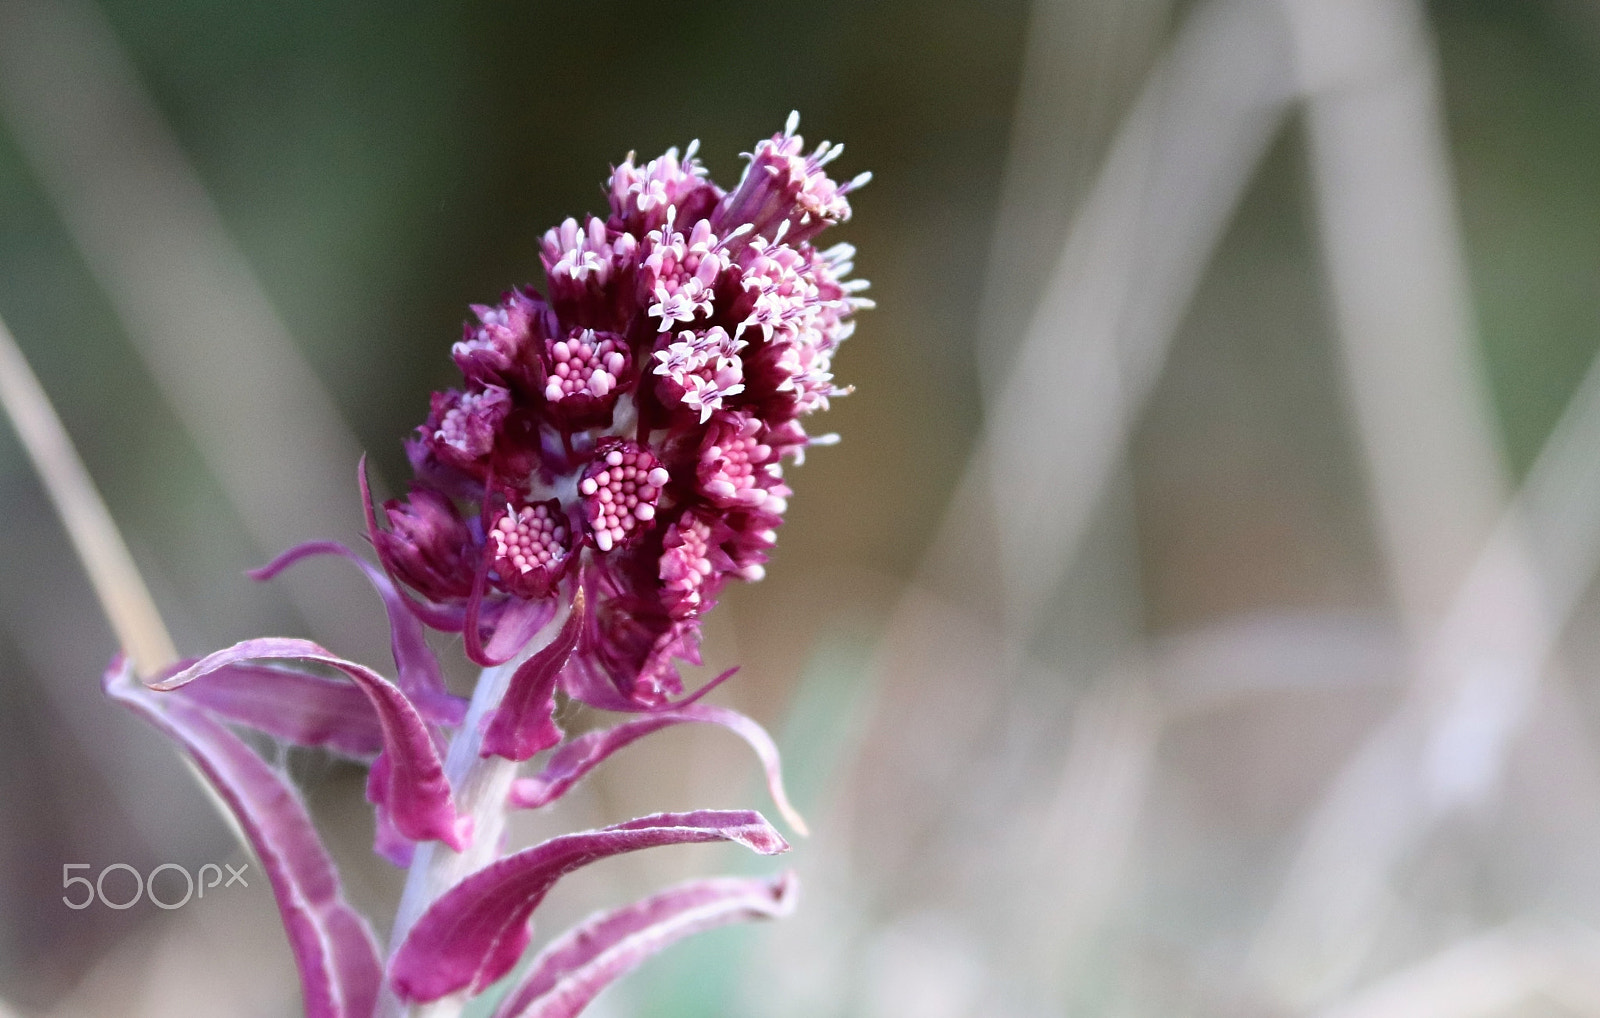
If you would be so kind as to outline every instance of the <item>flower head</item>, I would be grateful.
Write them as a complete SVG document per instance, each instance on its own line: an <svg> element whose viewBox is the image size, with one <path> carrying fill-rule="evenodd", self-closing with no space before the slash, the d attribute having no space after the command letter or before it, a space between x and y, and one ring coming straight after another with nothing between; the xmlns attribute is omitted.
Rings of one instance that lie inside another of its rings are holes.
<svg viewBox="0 0 1600 1018"><path fill-rule="evenodd" d="M633 356L625 337L614 333L583 328L570 330L564 338L546 338L543 347L543 401L548 415L569 427L604 427L609 425L613 409L626 384L630 382Z"/></svg>
<svg viewBox="0 0 1600 1018"><path fill-rule="evenodd" d="M419 485L406 500L390 500L383 505L390 529L374 533L375 549L384 566L392 576L432 601L445 602L465 599L470 592L475 558L473 535L450 499L437 491Z"/></svg>
<svg viewBox="0 0 1600 1018"><path fill-rule="evenodd" d="M488 531L488 551L497 582L505 590L519 597L538 598L548 595L571 561L574 548L569 521L556 500L550 500L519 507L509 499L497 513Z"/></svg>
<svg viewBox="0 0 1600 1018"><path fill-rule="evenodd" d="M811 443L800 420L849 390L833 382L832 355L851 333L864 282L849 280L854 250L846 244L819 251L811 241L825 228L851 217L848 195L869 177L836 183L827 172L843 147L824 143L807 153L792 116L784 131L756 145L737 188L725 192L709 179L692 146L640 164L631 155L611 174L608 218L568 219L544 235L541 252L549 298L527 287L508 292L498 305L479 306L452 354L463 375L462 388L437 394L410 450L418 481L409 501L385 505L391 531L373 534L389 573L425 600L423 619L480 619L492 627L518 603L558 598L569 575L588 592L587 622L564 684L571 695L644 708L659 706L682 689L674 660L695 660L699 622L728 581L760 579L790 496L783 469Z"/></svg>
<svg viewBox="0 0 1600 1018"><path fill-rule="evenodd" d="M529 377L531 336L548 327L543 320L548 311L541 300L526 290L507 292L499 305L475 305L471 307L479 322L464 325L463 338L452 347L452 356L468 382L488 386L512 387L526 384Z"/></svg>

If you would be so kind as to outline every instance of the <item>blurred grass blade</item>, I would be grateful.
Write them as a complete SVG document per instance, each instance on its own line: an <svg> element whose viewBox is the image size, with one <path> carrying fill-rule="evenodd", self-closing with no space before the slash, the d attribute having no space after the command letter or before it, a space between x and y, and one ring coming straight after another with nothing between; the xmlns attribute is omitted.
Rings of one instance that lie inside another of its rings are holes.
<svg viewBox="0 0 1600 1018"><path fill-rule="evenodd" d="M1587 926L1571 922L1553 926L1516 924L1464 938L1315 1014L1315 1018L1484 1018L1495 1015L1532 1013L1524 1010L1536 1001L1550 1000L1562 1006L1561 1014L1600 1015L1600 984L1595 963L1600 962L1600 935Z"/></svg>
<svg viewBox="0 0 1600 1018"><path fill-rule="evenodd" d="M40 477L122 649L140 677L148 676L177 661L180 656L116 525L54 409L4 321L0 319L0 405ZM241 846L250 847L231 810L187 757L182 760L209 802Z"/></svg>
<svg viewBox="0 0 1600 1018"><path fill-rule="evenodd" d="M1289 57L1280 24L1261 3L1223 0L1195 9L1139 94L1068 233L990 410L985 439L974 454L972 470L988 482L963 481L962 494L989 484L1008 618L1014 628L1029 632L1074 555L1123 455L1127 437L1166 360L1167 349L1225 227L1283 120L1292 92ZM933 547L960 547L970 542L941 537Z"/></svg>
<svg viewBox="0 0 1600 1018"><path fill-rule="evenodd" d="M1026 974L1050 999L1067 999L1085 977L1084 966L1088 948L1113 915L1124 888L1137 831L1152 789L1165 718L1136 662L1109 677L1083 698L1072 716L1058 778L1044 807L1019 819L1013 837L1017 873L1026 875L1034 893L1023 900L1013 921L1021 933L1017 961L1027 966ZM1050 901L1050 908L1038 908L1038 901Z"/></svg>
<svg viewBox="0 0 1600 1018"><path fill-rule="evenodd" d="M1305 837L1250 955L1251 972L1285 1001L1300 1008L1324 999L1358 973L1384 920L1397 868L1447 808L1482 797L1494 785L1506 742L1525 716L1558 631L1526 549L1521 512L1506 509L1508 483L1477 352L1434 58L1424 10L1411 0L1284 0L1308 105L1307 125L1321 233L1335 315L1392 586L1412 647L1412 679L1407 701L1352 757L1311 816Z"/></svg>
<svg viewBox="0 0 1600 1018"><path fill-rule="evenodd" d="M115 634L141 676L147 676L178 660L176 649L113 519L50 402L4 322L0 320L0 402L55 507Z"/></svg>
<svg viewBox="0 0 1600 1018"><path fill-rule="evenodd" d="M995 397L1017 342L1026 332L1034 303L1066 236L1117 130L1124 98L1135 93L1166 45L1172 0L1034 0L1030 7L1009 140L978 307L977 366L986 401Z"/></svg>
<svg viewBox="0 0 1600 1018"><path fill-rule="evenodd" d="M1423 639L1439 623L1505 503L1509 486L1477 344L1432 42L1421 6L1411 0L1283 0L1302 83L1307 91L1307 133L1320 235L1332 307L1385 553L1404 622Z"/></svg>
<svg viewBox="0 0 1600 1018"><path fill-rule="evenodd" d="M360 452L358 442L280 318L191 162L143 84L102 11L90 0L0 0L0 112L126 332L264 558L309 537L356 539L361 535L351 474ZM299 612L324 640L344 633L360 600L355 577L294 575L282 581ZM362 646L382 647L375 623L361 630Z"/></svg>

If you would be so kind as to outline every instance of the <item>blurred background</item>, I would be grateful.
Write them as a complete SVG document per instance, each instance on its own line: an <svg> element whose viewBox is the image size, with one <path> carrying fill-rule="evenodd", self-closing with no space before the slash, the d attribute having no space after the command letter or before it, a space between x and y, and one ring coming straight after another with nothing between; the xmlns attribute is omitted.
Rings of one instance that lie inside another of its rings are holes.
<svg viewBox="0 0 1600 1018"><path fill-rule="evenodd" d="M877 301L835 367L858 390L818 423L844 440L807 458L767 581L731 592L708 626L708 665L744 665L719 696L772 728L814 835L789 856L805 884L801 913L782 924L720 931L675 948L601 998L601 1016L1543 1016L1600 1014L1600 372L1600 7L1577 0L965 0L807 4L229 4L206 0L0 0L0 310L99 484L182 651L194 655L255 634L311 635L360 660L386 661L381 607L343 567L317 563L264 587L242 573L303 538L361 539L354 461L367 451L383 493L405 483L400 442L454 372L447 353L469 305L538 277L538 237L563 217L601 210L609 165L698 137L713 178L731 184L748 149L798 107L806 137L847 141L839 173L875 172L843 228ZM172 910L64 906L61 867L246 862L167 744L98 691L115 641L12 429L0 426L0 1015L286 1015L299 1007L292 965L263 879ZM715 730L685 728L629 749L550 814L517 818L519 841L659 810L768 804L745 748ZM298 753L281 761L306 787L358 903L384 923L401 876L373 858L360 770ZM607 862L564 883L539 916L543 933L672 878L754 866L735 851L694 847Z"/></svg>

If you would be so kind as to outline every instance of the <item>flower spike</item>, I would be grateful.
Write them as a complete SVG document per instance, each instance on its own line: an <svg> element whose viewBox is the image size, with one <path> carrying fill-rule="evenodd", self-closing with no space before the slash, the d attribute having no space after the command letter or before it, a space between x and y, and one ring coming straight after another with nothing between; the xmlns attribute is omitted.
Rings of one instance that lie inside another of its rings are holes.
<svg viewBox="0 0 1600 1018"><path fill-rule="evenodd" d="M818 249L814 237L851 216L849 196L866 178L837 182L829 175L844 146L825 142L807 153L792 116L782 132L757 144L739 186L727 193L710 181L692 146L640 164L631 154L612 172L609 218L570 218L544 235L541 251L550 300L527 288L509 290L498 305L477 306L452 354L462 372L462 387L436 394L409 450L418 475L408 498L384 503L387 530L369 510L369 531L386 573L413 594L400 602L427 625L463 634L470 659L487 666L512 659L553 607L556 581L568 568L591 575L590 623L572 668L611 684L628 710L657 708L681 689L676 661L694 661L701 618L729 582L758 580L790 497L784 459L798 464L810 443L801 420L850 390L834 381L833 357L852 332L864 282L850 278L856 249L846 243Z"/></svg>
<svg viewBox="0 0 1600 1018"><path fill-rule="evenodd" d="M357 471L362 513L376 564L336 541L302 543L249 575L266 581L307 558L333 555L358 566L376 592L388 618L396 681L303 639L258 638L176 665L141 684L120 657L106 677L105 690L181 744L236 815L267 870L301 975L308 1018L458 1013L466 997L507 976L526 952L535 910L564 874L610 856L658 846L726 841L767 856L788 850L783 837L755 811L663 813L558 837L502 856L508 810L549 806L620 749L669 726L713 723L738 735L755 751L775 806L799 835L807 829L785 794L777 745L751 717L700 701L736 672L731 668L687 693L680 666L700 664L701 623L730 583L761 580L792 496L787 470L838 436L807 434L805 419L852 390L834 379L834 358L869 302L849 243L818 248L816 237L852 216L851 198L870 173L839 182L830 175L845 147L826 141L807 151L793 112L781 132L757 143L731 192L710 180L695 143L643 162L631 154L611 171L605 216L570 217L542 235L543 292L521 285L472 310L449 354L461 374L456 387L434 393L404 448L414 474L403 495L375 503L362 459ZM794 876L694 880L595 915L547 944L497 1010L497 1018L575 1018L605 986L682 937L728 923L788 915L798 899ZM345 902L333 867L292 784L234 730L366 763L376 854L409 870L385 961L365 921ZM483 668L469 701L451 691L425 630L459 633L466 658ZM563 697L625 718L569 739L555 721ZM518 776L520 765L548 752L534 773Z"/></svg>

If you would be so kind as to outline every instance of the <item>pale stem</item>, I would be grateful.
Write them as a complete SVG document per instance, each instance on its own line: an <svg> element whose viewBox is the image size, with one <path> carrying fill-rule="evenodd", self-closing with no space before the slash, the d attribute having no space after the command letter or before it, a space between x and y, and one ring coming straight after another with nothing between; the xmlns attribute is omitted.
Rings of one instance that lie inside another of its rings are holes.
<svg viewBox="0 0 1600 1018"><path fill-rule="evenodd" d="M563 603L552 618L532 639L518 656L504 664L482 670L464 722L449 747L445 767L459 813L473 817L473 836L465 851L458 853L438 841L418 843L391 933L389 955L393 956L416 921L439 896L466 876L498 858L506 823L506 801L519 764L498 756L480 756L483 734L489 712L501 702L513 673L521 663L553 641L571 612L570 603ZM386 981L377 1013L384 1018L457 1018L467 1002L464 996L448 997L430 1004L406 1005L398 999Z"/></svg>

